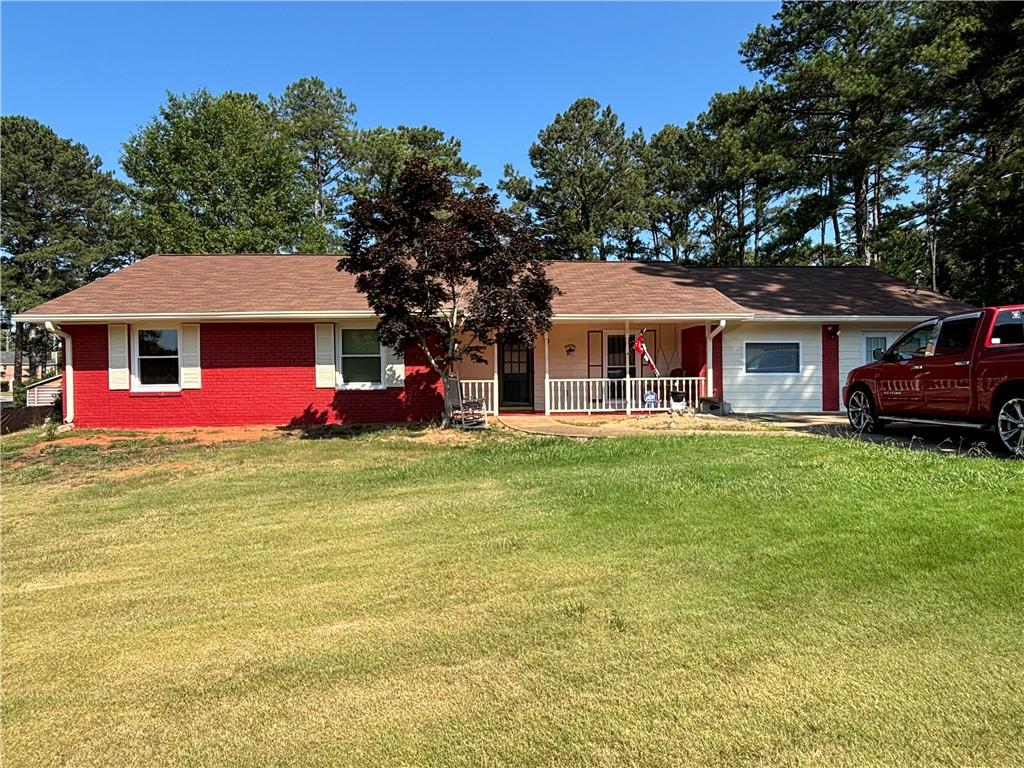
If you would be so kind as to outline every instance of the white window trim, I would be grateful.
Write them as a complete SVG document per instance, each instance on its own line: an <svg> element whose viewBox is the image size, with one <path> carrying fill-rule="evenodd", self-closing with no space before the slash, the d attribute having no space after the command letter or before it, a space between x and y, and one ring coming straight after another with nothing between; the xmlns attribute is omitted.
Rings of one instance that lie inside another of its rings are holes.
<svg viewBox="0 0 1024 768"><path fill-rule="evenodd" d="M336 390L371 391L384 390L388 389L386 378L386 348L379 343L378 350L380 369L380 382L345 382L343 376L343 330L376 330L376 325L370 326L358 324L339 324L335 325L336 331L335 349L336 357ZM349 357L361 357L372 358L372 355L349 355Z"/></svg>
<svg viewBox="0 0 1024 768"><path fill-rule="evenodd" d="M180 392L182 375L181 334L181 325L172 323L148 323L148 324L129 325L128 339L131 359L131 391L138 392ZM178 365L178 384L142 384L139 375L139 352L138 333L144 330L173 330L177 332L178 346L176 358Z"/></svg>
<svg viewBox="0 0 1024 768"><path fill-rule="evenodd" d="M801 340L797 339L743 339L743 360L742 375L747 376L804 376L804 363L803 344ZM798 370L790 372L769 372L749 371L747 366L748 344L796 344L798 348Z"/></svg>

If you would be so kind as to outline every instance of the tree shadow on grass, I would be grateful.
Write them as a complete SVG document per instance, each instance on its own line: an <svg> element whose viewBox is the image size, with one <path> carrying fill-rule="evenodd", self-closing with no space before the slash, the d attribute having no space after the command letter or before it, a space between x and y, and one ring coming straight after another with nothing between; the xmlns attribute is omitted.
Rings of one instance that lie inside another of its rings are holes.
<svg viewBox="0 0 1024 768"><path fill-rule="evenodd" d="M283 432L296 435L301 439L317 440L330 439L352 439L375 433L388 431L414 435L424 433L432 427L436 426L436 422L423 422L357 423L344 423L330 422L328 412L315 410L310 406L299 416L294 418L286 425L278 428Z"/></svg>

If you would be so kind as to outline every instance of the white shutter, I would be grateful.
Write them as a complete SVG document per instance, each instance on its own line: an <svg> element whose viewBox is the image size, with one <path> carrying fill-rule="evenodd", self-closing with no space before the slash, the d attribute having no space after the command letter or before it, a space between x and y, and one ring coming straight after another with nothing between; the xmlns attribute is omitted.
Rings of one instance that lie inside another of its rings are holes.
<svg viewBox="0 0 1024 768"><path fill-rule="evenodd" d="M108 328L108 387L112 390L126 390L130 388L128 330L128 324L110 324Z"/></svg>
<svg viewBox="0 0 1024 768"><path fill-rule="evenodd" d="M404 356L396 350L382 346L382 352L384 364L384 384L389 388L404 388L405 384L405 369Z"/></svg>
<svg viewBox="0 0 1024 768"><path fill-rule="evenodd" d="M201 385L200 328L199 324L183 324L181 330L180 347L179 351L181 364L181 389L199 389Z"/></svg>
<svg viewBox="0 0 1024 768"><path fill-rule="evenodd" d="M336 388L335 350L335 327L333 323L316 323L315 328L315 387L320 388Z"/></svg>

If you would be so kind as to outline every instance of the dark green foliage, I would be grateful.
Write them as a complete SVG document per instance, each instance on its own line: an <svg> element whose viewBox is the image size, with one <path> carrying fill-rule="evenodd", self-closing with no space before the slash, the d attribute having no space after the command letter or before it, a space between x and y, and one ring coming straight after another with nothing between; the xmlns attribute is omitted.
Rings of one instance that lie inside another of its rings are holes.
<svg viewBox="0 0 1024 768"><path fill-rule="evenodd" d="M506 166L505 179L498 186L534 216L549 257L562 259L605 260L612 256L638 256L637 233L646 225L642 210L644 187L640 155L644 142L642 134L627 137L624 126L612 110L591 99L579 99L539 134L529 153L537 183L518 174L511 166Z"/></svg>
<svg viewBox="0 0 1024 768"><path fill-rule="evenodd" d="M477 167L465 161L461 156L461 143L457 138L445 136L444 131L428 126L414 127L400 126L394 129L381 127L359 132L355 143L353 174L347 189L352 196L367 197L386 197L392 194L396 181L404 168L413 158L422 158L441 168L456 187L464 191L472 191L480 174Z"/></svg>
<svg viewBox="0 0 1024 768"><path fill-rule="evenodd" d="M254 94L228 92L217 97L202 89L188 96L170 95L157 116L124 144L123 169L133 182L132 192L137 209L136 230L146 252L275 252L295 250L301 243L304 225L312 208L313 191L301 180L299 153L277 128L270 109Z"/></svg>
<svg viewBox="0 0 1024 768"><path fill-rule="evenodd" d="M586 98L578 101L540 133L530 152L535 183L507 167L502 189L537 220L550 258L649 258L717 265L865 263L976 304L1021 301L1024 292L1024 5L1008 3L784 2L771 25L757 27L740 48L745 62L763 76L756 86L713 96L705 112L684 126L667 125L646 141L641 132L629 135L612 110Z"/></svg>
<svg viewBox="0 0 1024 768"><path fill-rule="evenodd" d="M353 180L357 146L355 119L356 107L345 96L341 88L328 88L321 78L310 77L301 79L288 86L280 97L270 97L270 103L278 128L298 157L303 192L312 199L311 216L306 218L301 235L300 249L304 252L328 252L335 249L339 241L339 220L344 211L348 192Z"/></svg>
<svg viewBox="0 0 1024 768"><path fill-rule="evenodd" d="M0 166L2 194L2 251L0 255L1 303L6 311L17 313L72 290L119 267L131 259L130 243L125 231L125 187L108 172L102 171L99 157L91 155L85 146L60 138L50 128L30 118L15 116L0 118L3 162ZM13 381L16 389L21 383L21 353L30 347L49 346L49 339L41 334L29 335L19 323L14 332L15 362Z"/></svg>

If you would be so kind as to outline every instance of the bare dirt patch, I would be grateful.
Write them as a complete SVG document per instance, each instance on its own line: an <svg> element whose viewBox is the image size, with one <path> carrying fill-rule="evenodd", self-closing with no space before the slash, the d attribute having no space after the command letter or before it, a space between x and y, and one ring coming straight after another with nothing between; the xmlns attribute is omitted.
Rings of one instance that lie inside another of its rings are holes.
<svg viewBox="0 0 1024 768"><path fill-rule="evenodd" d="M616 432L624 430L643 430L688 433L723 432L778 432L778 429L758 421L745 418L692 414L657 413L659 414L629 415L575 416L553 417L555 421L572 426L587 427L606 432Z"/></svg>

